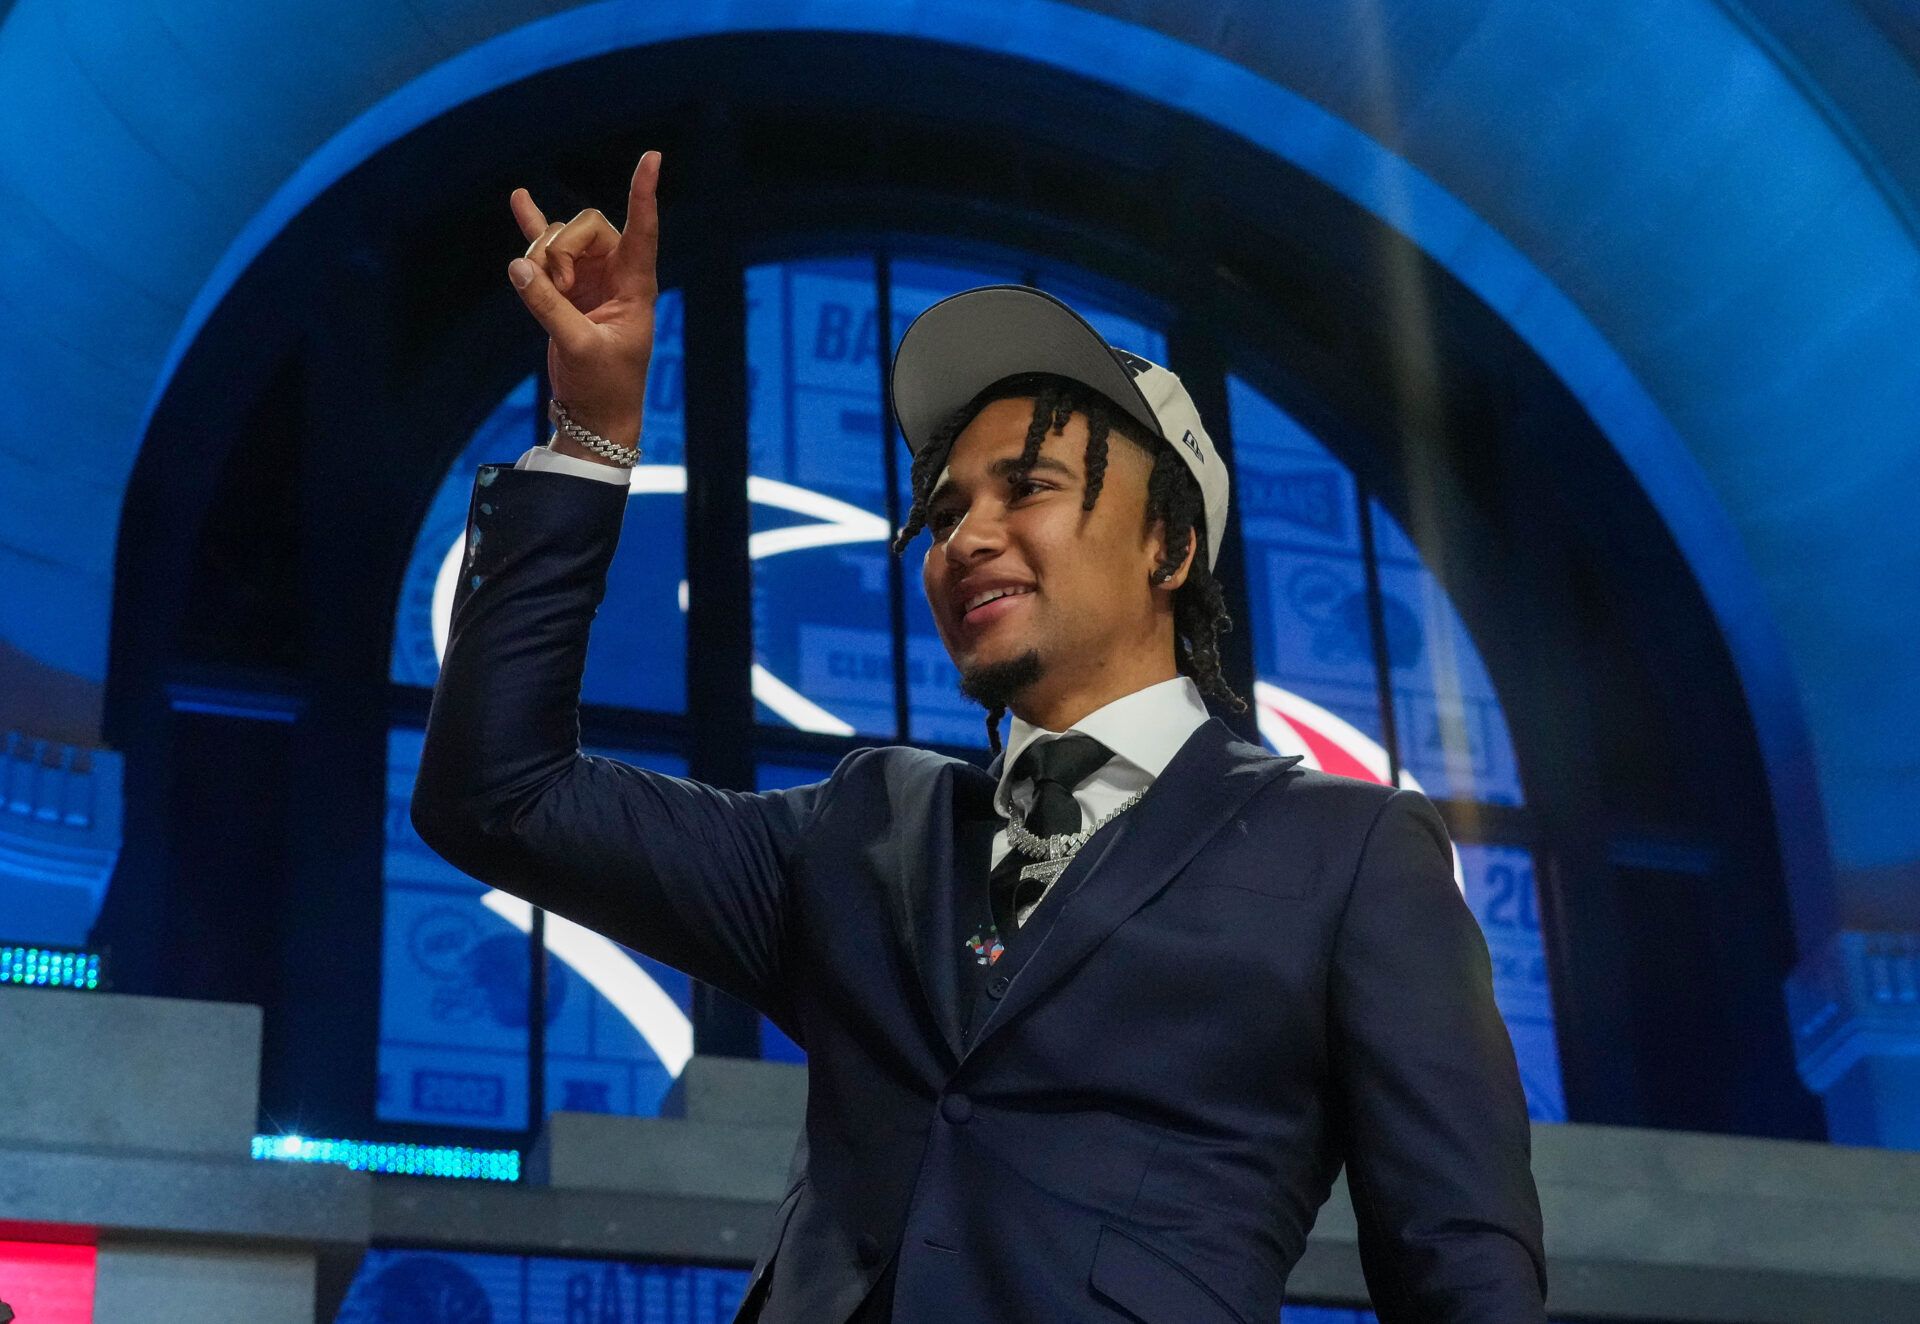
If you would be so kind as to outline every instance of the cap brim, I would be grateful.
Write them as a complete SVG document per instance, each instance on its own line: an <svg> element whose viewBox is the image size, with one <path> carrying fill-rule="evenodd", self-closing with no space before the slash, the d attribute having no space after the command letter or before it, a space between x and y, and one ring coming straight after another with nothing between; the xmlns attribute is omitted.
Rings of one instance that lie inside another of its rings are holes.
<svg viewBox="0 0 1920 1324"><path fill-rule="evenodd" d="M983 389L1007 375L1029 372L1057 373L1103 393L1157 437L1165 437L1161 425L1125 366L1097 330L1067 304L1031 285L991 285L960 292L930 306L910 324L895 355L891 373L892 402L905 441L917 457L941 423Z"/></svg>

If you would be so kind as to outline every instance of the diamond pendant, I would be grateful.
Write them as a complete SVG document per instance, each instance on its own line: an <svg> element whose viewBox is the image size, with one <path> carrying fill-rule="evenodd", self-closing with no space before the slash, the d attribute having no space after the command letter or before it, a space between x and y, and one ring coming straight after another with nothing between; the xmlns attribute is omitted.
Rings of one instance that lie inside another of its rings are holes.
<svg viewBox="0 0 1920 1324"><path fill-rule="evenodd" d="M1018 873L1022 882L1031 880L1040 882L1043 887L1050 887L1052 883L1071 864L1072 856L1067 856L1056 859L1042 860L1023 866Z"/></svg>

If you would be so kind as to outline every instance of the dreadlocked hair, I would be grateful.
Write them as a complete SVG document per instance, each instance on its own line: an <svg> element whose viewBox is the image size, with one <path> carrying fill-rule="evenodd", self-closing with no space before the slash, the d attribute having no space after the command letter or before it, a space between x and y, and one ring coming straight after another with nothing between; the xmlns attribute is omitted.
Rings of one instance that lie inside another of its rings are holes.
<svg viewBox="0 0 1920 1324"><path fill-rule="evenodd" d="M1014 478L1025 476L1037 459L1045 435L1062 432L1074 412L1088 417L1083 510L1093 510L1102 488L1108 460L1108 437L1116 432L1143 448L1152 458L1145 505L1145 521L1165 520L1165 549L1152 577L1161 584L1177 573L1195 539L1201 540L1187 578L1173 595L1176 669L1236 713L1246 711L1248 703L1228 686L1221 675L1218 636L1233 627L1221 590L1206 557L1204 502L1195 477L1171 447L1153 436L1103 394L1075 380L1049 373L1021 373L998 380L948 416L914 457L910 472L911 506L890 547L899 555L925 525L928 497L956 437L985 405L1001 398L1032 396L1035 404ZM1000 752L999 726L1006 709L999 705L988 710L986 725L990 750Z"/></svg>

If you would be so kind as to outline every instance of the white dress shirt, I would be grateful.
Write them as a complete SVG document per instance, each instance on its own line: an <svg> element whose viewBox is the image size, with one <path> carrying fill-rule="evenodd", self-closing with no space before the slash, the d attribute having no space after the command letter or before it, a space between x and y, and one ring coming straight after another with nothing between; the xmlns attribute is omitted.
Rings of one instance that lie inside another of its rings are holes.
<svg viewBox="0 0 1920 1324"><path fill-rule="evenodd" d="M1115 756L1074 790L1084 826L1091 825L1130 796L1149 787L1188 739L1210 716L1194 681L1182 675L1140 689L1109 702L1072 725L1070 729L1091 736L1113 752ZM1012 718L993 806L1004 819L1016 808L1023 814L1031 808L1034 786L1030 777L1014 782L1012 771L1028 745L1065 734L1032 725L1016 714ZM993 839L991 866L997 866L1011 847L1004 826ZM1016 914L1016 923L1022 923L1039 898Z"/></svg>
<svg viewBox="0 0 1920 1324"><path fill-rule="evenodd" d="M544 446L534 446L524 453L515 464L516 469L531 469L566 473L613 483L629 484L631 479L631 469L584 459L555 452Z"/></svg>
<svg viewBox="0 0 1920 1324"><path fill-rule="evenodd" d="M1094 823L1128 797L1149 787L1196 729L1210 718L1195 682L1183 675L1147 686L1105 704L1070 727L1092 737L1114 752L1114 757L1073 791L1085 825ZM1023 814L1031 807L1033 784L1030 778L1014 783L1012 772L1022 752L1032 743L1064 735L1032 724L1015 714L1012 718L993 806L1004 820L1017 807ZM566 473L609 482L628 483L631 470L557 453L544 446L534 446L522 455L514 467ZM993 838L990 866L997 866L1011 848L1003 826ZM1039 898L1015 916L1021 924Z"/></svg>

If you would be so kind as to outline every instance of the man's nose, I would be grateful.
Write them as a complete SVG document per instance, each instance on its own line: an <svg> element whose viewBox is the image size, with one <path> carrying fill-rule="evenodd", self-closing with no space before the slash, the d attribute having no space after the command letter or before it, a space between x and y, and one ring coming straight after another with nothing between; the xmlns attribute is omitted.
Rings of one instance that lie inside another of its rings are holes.
<svg viewBox="0 0 1920 1324"><path fill-rule="evenodd" d="M1004 526L988 509L970 508L962 513L945 541L945 549L950 562L965 562L997 551L1004 542Z"/></svg>

